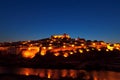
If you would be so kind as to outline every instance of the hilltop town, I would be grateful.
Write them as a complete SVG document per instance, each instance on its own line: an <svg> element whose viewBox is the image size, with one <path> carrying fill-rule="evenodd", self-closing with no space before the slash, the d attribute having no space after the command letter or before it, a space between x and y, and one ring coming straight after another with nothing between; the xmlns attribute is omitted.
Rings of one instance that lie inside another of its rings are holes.
<svg viewBox="0 0 120 80"><path fill-rule="evenodd" d="M83 39L85 38L72 38L67 34L63 34L61 35L53 35L49 38L42 39L38 40L20 41L16 42L8 42L0 43L0 53L1 57L0 61L1 65L10 65L4 61L7 61L5 60L12 61L9 63L21 65L20 64L20 63L24 63L22 65L26 66L26 65L30 66L29 65L33 66L34 65L38 65L43 66L40 64L44 64L47 67L53 67L59 64L59 65L63 65L63 64L68 67L70 65L75 68L79 68L86 65L89 66L89 65L91 66L92 64L97 66L99 65L101 66L108 65L109 63L108 61L112 62L109 64L112 65L114 67L118 67L120 51L120 43L111 44L103 41L99 41L95 40L94 41L88 40ZM14 60L16 60L15 62L11 62ZM115 56L115 60L113 57ZM102 61L99 63L97 62ZM82 62L83 60L84 64ZM90 62L90 63L87 62L91 61ZM14 58L13 56L14 54ZM7 55L7 59L6 57ZM96 65L97 63L98 65ZM113 62L112 60L113 59ZM113 64L114 63L116 64Z"/></svg>

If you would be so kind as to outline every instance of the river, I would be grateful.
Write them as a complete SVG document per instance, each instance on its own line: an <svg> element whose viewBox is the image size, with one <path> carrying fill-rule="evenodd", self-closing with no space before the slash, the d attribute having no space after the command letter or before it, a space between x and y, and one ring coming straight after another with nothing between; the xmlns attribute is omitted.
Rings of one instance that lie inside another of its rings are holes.
<svg viewBox="0 0 120 80"><path fill-rule="evenodd" d="M90 71L82 70L66 69L42 69L26 68L14 68L0 67L0 74L15 74L19 75L32 76L37 76L41 78L51 79L54 80L58 80L62 78L69 78L73 79L88 80L120 80L120 72L108 71Z"/></svg>

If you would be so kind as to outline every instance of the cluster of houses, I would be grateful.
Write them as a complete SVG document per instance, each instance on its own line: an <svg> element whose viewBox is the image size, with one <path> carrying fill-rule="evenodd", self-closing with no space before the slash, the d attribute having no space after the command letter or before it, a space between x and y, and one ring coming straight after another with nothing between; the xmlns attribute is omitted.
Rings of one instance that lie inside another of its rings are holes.
<svg viewBox="0 0 120 80"><path fill-rule="evenodd" d="M67 56L71 55L75 53L84 53L85 51L88 52L92 50L96 50L100 51L103 50L108 51L119 50L120 52L120 44L118 43L113 44L107 43L103 41L99 41L95 40L94 41L88 40L82 39L84 38L79 38L79 37L75 39L70 37L68 34L63 34L61 35L53 35L49 38L48 38L37 40L22 41L6 43L0 43L0 54L21 54L23 57L28 58L33 58L38 52L41 56L45 56L48 53L50 53L56 56L63 55L63 57L69 57Z"/></svg>

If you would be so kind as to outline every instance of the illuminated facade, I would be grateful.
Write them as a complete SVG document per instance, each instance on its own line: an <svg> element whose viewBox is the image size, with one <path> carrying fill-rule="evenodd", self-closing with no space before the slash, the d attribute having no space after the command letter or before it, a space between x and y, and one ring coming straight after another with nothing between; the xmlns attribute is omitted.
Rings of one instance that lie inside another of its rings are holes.
<svg viewBox="0 0 120 80"><path fill-rule="evenodd" d="M70 36L69 35L64 33L63 35L52 35L51 38L62 38L60 39L66 38L70 38Z"/></svg>
<svg viewBox="0 0 120 80"><path fill-rule="evenodd" d="M13 53L20 54L25 58L31 58L35 57L35 56L37 53L41 55L41 56L45 56L47 53L47 52L51 53L55 56L57 57L58 56L62 55L64 57L69 57L69 56L74 54L77 53L90 53L88 52L96 50L99 51L99 52L105 50L106 52L116 50L120 51L120 45L119 43L115 44L106 43L102 41L87 41L84 39L79 39L81 38L75 39L71 39L69 35L68 34L64 34L62 35L52 35L51 38L41 39L43 40L29 41L24 41L13 43L6 44L2 43L1 42L0 48L0 52L3 53ZM11 46L12 45L14 46Z"/></svg>

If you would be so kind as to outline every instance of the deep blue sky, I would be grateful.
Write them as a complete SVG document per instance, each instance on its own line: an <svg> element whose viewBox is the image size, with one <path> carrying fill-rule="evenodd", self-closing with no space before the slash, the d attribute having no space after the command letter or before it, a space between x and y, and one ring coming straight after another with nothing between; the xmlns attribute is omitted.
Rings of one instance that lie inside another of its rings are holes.
<svg viewBox="0 0 120 80"><path fill-rule="evenodd" d="M118 0L0 0L0 42L9 41L29 40L34 40L48 37L53 34L58 34L69 33L72 38L81 37L86 39L95 40L103 40L107 42L120 42L120 1Z"/></svg>

